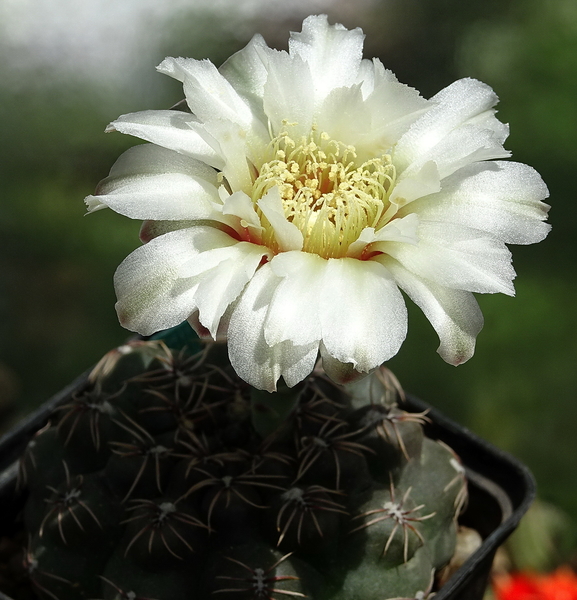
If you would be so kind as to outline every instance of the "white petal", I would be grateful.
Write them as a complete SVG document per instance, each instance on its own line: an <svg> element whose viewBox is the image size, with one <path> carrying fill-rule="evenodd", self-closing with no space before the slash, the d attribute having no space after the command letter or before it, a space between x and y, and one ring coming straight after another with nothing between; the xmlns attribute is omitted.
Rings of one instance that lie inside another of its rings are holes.
<svg viewBox="0 0 577 600"><path fill-rule="evenodd" d="M180 221L156 221L148 220L143 222L139 234L139 238L141 242L146 243L157 237L176 230L190 228L197 224L193 221L184 220Z"/></svg>
<svg viewBox="0 0 577 600"><path fill-rule="evenodd" d="M117 309L123 325L145 335L177 324L189 317L195 311L200 310L199 320L215 337L220 319L227 308L236 298L246 283L254 273L267 249L263 247L237 241L218 229L207 226L196 226L188 229L173 231L154 239L134 252L120 266L114 279L118 297Z"/></svg>
<svg viewBox="0 0 577 600"><path fill-rule="evenodd" d="M228 247L236 244L239 242L220 229L207 225L196 225L188 230L188 237L187 242L189 245L189 256L192 258L206 252ZM185 270L181 267L181 273Z"/></svg>
<svg viewBox="0 0 577 600"><path fill-rule="evenodd" d="M113 185L106 185L106 194L87 197L86 202L90 210L94 203L98 206L102 204L107 206L116 212L134 219L169 220L184 220L211 219L216 218L214 207L211 202L214 198L206 188L196 180L181 174L175 174L156 175L120 181L115 181Z"/></svg>
<svg viewBox="0 0 577 600"><path fill-rule="evenodd" d="M132 331L136 331L143 335L150 335L154 332L174 326L186 319L194 308L194 287L180 289L178 293L174 292L179 276L180 266L190 258L192 245L191 240L195 234L195 230L187 229L172 232L154 239L136 250L123 261L116 271L114 281L118 301L116 307L121 324Z"/></svg>
<svg viewBox="0 0 577 600"><path fill-rule="evenodd" d="M403 176L411 175L425 163L429 161L435 161L441 180L461 168L475 162L510 157L510 152L504 149L501 142L491 129L482 129L469 125L464 125L449 133L433 148L423 153L403 172Z"/></svg>
<svg viewBox="0 0 577 600"><path fill-rule="evenodd" d="M120 116L108 126L106 132L117 131L126 134L132 135L187 156L200 160L217 168L222 168L222 161L214 147L206 141L207 135L195 116L181 111L165 110L149 110Z"/></svg>
<svg viewBox="0 0 577 600"><path fill-rule="evenodd" d="M179 277L183 279L189 279L203 274L215 268L222 262L227 260L236 254L234 247L238 245L238 241L228 236L226 233L215 230L219 234L210 236L211 241L210 247L206 248L199 252L192 251L188 261L182 263L178 273ZM192 244L198 245L199 239L195 238ZM266 252L266 249L260 248Z"/></svg>
<svg viewBox="0 0 577 600"><path fill-rule="evenodd" d="M252 187L253 179L249 163L249 158L253 164L260 164L249 156L251 145L247 143L246 130L237 124L224 120L215 120L205 124L207 129L219 141L220 155L224 162L222 173L233 191L243 191L250 194Z"/></svg>
<svg viewBox="0 0 577 600"><path fill-rule="evenodd" d="M443 287L419 277L403 268L399 263L389 257L382 255L374 259L381 262L390 270L398 284L405 292L422 310L435 329L440 339L440 345L437 351L446 362L455 365L461 364L471 358L474 353L476 338L483 325L483 317L479 307L472 293Z"/></svg>
<svg viewBox="0 0 577 600"><path fill-rule="evenodd" d="M385 226L376 232L374 241L378 242L385 241L401 242L411 244L417 246L419 239L418 229L419 225L419 217L415 214L409 214L404 217L395 219L386 224Z"/></svg>
<svg viewBox="0 0 577 600"><path fill-rule="evenodd" d="M278 245L281 252L285 252L293 250L301 250L303 246L303 236L300 230L292 223L287 220L284 213L282 202L278 188L275 186L269 190L265 196L258 201L258 205L262 212L273 228Z"/></svg>
<svg viewBox="0 0 577 600"><path fill-rule="evenodd" d="M182 82L189 106L194 115L203 122L215 119L223 119L246 126L252 122L252 114L246 103L237 93L228 81L221 75L216 67L208 60L198 60L187 58L174 58L168 57L156 68L160 72L166 74Z"/></svg>
<svg viewBox="0 0 577 600"><path fill-rule="evenodd" d="M251 385L271 392L275 391L278 379L282 376L290 388L307 376L314 367L318 352L318 343L301 346L297 346L288 341L283 342L272 347L267 344L264 337L264 325L269 305L280 279L272 271L270 264L264 264L256 273L244 290L231 316L228 332L228 347L231 363L237 374Z"/></svg>
<svg viewBox="0 0 577 600"><path fill-rule="evenodd" d="M357 240L350 245L346 255L351 258L360 258L367 246L376 242L391 241L406 243L416 245L418 242L418 235L419 217L415 214L411 213L402 218L394 219L377 231L372 227L363 229ZM372 247L367 250L371 251Z"/></svg>
<svg viewBox="0 0 577 600"><path fill-rule="evenodd" d="M431 280L442 286L474 292L489 293L501 292L510 295L515 295L512 281L516 275L511 264L511 255L505 245L477 230L447 223L421 221L419 228L419 242L417 246L392 242L381 242L374 245L380 251L393 257L408 270L425 279Z"/></svg>
<svg viewBox="0 0 577 600"><path fill-rule="evenodd" d="M285 252L275 256L271 262L271 268L274 274L282 279L278 285L271 300L269 310L266 317L264 333L266 342L272 346L286 340L290 341L297 345L304 345L319 341L321 337L321 331L318 300L320 294L324 270L327 265L327 261L315 254L300 252Z"/></svg>
<svg viewBox="0 0 577 600"><path fill-rule="evenodd" d="M473 79L466 78L456 81L442 90L430 99L433 106L419 120L401 140L400 145L407 150L411 149L414 155L418 155L432 148L449 132L490 109L498 102L497 96L489 86Z"/></svg>
<svg viewBox="0 0 577 600"><path fill-rule="evenodd" d="M213 219L214 208L212 203L218 200L216 171L204 164L155 145L146 144L133 147L124 153L114 165L109 176L100 183L94 196L90 196L85 200L90 213L105 205L119 213L134 219L154 220Z"/></svg>
<svg viewBox="0 0 577 600"><path fill-rule="evenodd" d="M264 86L268 75L268 57L277 52L268 47L261 35L257 34L251 40L246 47L235 53L222 64L219 70L236 91L249 105L253 114L260 115L261 120L265 122L263 103Z"/></svg>
<svg viewBox="0 0 577 600"><path fill-rule="evenodd" d="M217 140L222 148L223 139L216 135L209 125L219 121L224 121L238 126L244 136L247 148L261 144L266 144L269 138L266 124L260 120L261 112L254 114L247 100L241 97L230 83L209 60L195 60L191 58L167 58L157 67L160 72L182 81L187 102L193 114L203 122L208 132Z"/></svg>
<svg viewBox="0 0 577 600"><path fill-rule="evenodd" d="M368 60L370 59L362 59L359 68L354 84L360 84L363 94L363 98L367 98L374 91L375 83L375 67L374 62L379 59ZM386 71L387 76L391 76L391 80L396 81L397 79L391 71Z"/></svg>
<svg viewBox="0 0 577 600"><path fill-rule="evenodd" d="M236 304L235 302L232 302L221 317L216 334L216 337L212 336L207 328L202 325L199 320L199 313L196 309L187 319L187 321L201 339L226 343L227 339L227 332L231 314Z"/></svg>
<svg viewBox="0 0 577 600"><path fill-rule="evenodd" d="M110 179L150 174L183 173L193 177L199 177L216 187L217 181L217 171L203 162L183 155L175 151L153 144L140 144L129 149L122 154L113 165L105 182Z"/></svg>
<svg viewBox="0 0 577 600"><path fill-rule="evenodd" d="M443 189L438 193L414 202L408 209L417 213L424 220L444 222L459 224L481 230L506 243L526 244L535 243L544 239L550 229L549 225L543 222L546 218L549 206L541 201L548 196L547 188L538 173L530 167L521 163L496 161L491 163L478 163L465 167L443 182Z"/></svg>
<svg viewBox="0 0 577 600"><path fill-rule="evenodd" d="M398 82L393 74L385 69L376 58L373 63L369 63L371 70L370 78L374 83L368 97L364 83L350 88L343 88L332 91L325 101L320 112L319 121L323 123L322 127L335 139L354 145L360 161L368 160L376 155L388 152L415 121L431 106L429 102L420 96L416 90Z"/></svg>
<svg viewBox="0 0 577 600"><path fill-rule="evenodd" d="M302 33L291 32L289 43L289 51L292 56L298 56L307 63L313 76L315 94L318 105L331 90L338 87L349 86L355 82L362 58L364 35L359 27L349 31L339 24L330 26L326 15L307 17L303 22Z"/></svg>
<svg viewBox="0 0 577 600"><path fill-rule="evenodd" d="M254 274L267 250L261 246L243 242L224 249L226 258L209 271L205 272L199 279L198 288L195 295L195 301L199 311L199 322L209 330L212 337L216 339L221 318L229 306L239 295L247 283Z"/></svg>
<svg viewBox="0 0 577 600"><path fill-rule="evenodd" d="M322 341L319 348L322 361L322 367L327 376L335 382L342 385L348 384L366 376L368 373L362 373L355 369L352 363L344 363L339 361L329 354L324 344Z"/></svg>
<svg viewBox="0 0 577 600"><path fill-rule="evenodd" d="M418 198L429 195L440 190L441 184L437 164L433 161L426 161L420 168L412 170L410 174L408 170L403 173L396 182L389 199L389 206L383 215L383 219L392 219L396 216L402 216L399 212L402 208L411 203Z"/></svg>
<svg viewBox="0 0 577 600"><path fill-rule="evenodd" d="M284 130L288 130L289 135L294 139L298 140L301 136L309 136L314 118L314 101L313 80L309 67L298 57L292 57L284 52L279 52L271 57L269 74L264 89L264 108L271 125L272 132L276 135Z"/></svg>
<svg viewBox="0 0 577 600"><path fill-rule="evenodd" d="M342 363L351 363L355 369L361 372L368 372L396 354L406 336L407 326L406 308L401 294L388 271L381 265L372 261L363 261L347 258L329 260L324 276L319 304L323 341L329 354Z"/></svg>
<svg viewBox="0 0 577 600"><path fill-rule="evenodd" d="M400 173L412 165L413 170L428 160L436 160L442 178L455 170L458 163L466 164L465 159L475 152L485 151L477 156L471 156L469 161L508 156L502 148L503 136L503 126L498 123L490 110L497 102L497 97L490 87L472 79L462 79L450 85L431 99L434 106L412 125L408 131L401 137L395 150L395 163ZM449 135L451 141L445 141ZM482 119L475 119L483 114Z"/></svg>
<svg viewBox="0 0 577 600"><path fill-rule="evenodd" d="M374 157L377 152L385 152L391 144L386 140L380 145L375 144L372 134L369 144L370 148L367 153L365 146L367 134L372 132L373 125L371 112L364 103L360 84L349 87L339 88L332 90L323 103L316 120L319 130L327 133L332 139L355 147L359 161L363 161ZM368 152L372 156L367 156Z"/></svg>
<svg viewBox="0 0 577 600"><path fill-rule="evenodd" d="M248 241L260 243L263 229L258 215L254 208L254 204L248 195L241 191L234 193L226 198L223 203L222 212L224 216L236 217L238 222L231 221L231 225L242 235L245 229Z"/></svg>
<svg viewBox="0 0 577 600"><path fill-rule="evenodd" d="M404 173L396 183L388 200L397 207L404 206L418 198L437 192L441 189L441 185L440 178L436 162L432 160L424 163L421 168L410 175Z"/></svg>
<svg viewBox="0 0 577 600"><path fill-rule="evenodd" d="M496 117L496 109L490 109L471 118L466 121L466 125L472 125L478 128L492 131L499 143L503 144L509 136L509 126L499 121Z"/></svg>
<svg viewBox="0 0 577 600"><path fill-rule="evenodd" d="M448 121L446 125L441 125L434 116L430 117L439 129L447 131L457 125L480 115L492 109L498 102L498 97L489 85L471 78L464 78L454 82L440 91L430 101L444 107L441 111Z"/></svg>
<svg viewBox="0 0 577 600"><path fill-rule="evenodd" d="M399 82L391 71L386 70L379 59L373 59L372 64L374 72L374 84L372 92L366 99L366 104L373 114L373 128L392 143L396 142L415 120L425 111L431 108L432 103L421 96L417 90Z"/></svg>

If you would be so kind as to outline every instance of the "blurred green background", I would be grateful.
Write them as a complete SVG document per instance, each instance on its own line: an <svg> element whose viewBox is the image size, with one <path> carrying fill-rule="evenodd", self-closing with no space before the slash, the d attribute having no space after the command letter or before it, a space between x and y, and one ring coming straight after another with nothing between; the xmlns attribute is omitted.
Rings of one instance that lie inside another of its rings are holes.
<svg viewBox="0 0 577 600"><path fill-rule="evenodd" d="M96 361L108 349L124 341L128 334L116 322L112 276L117 265L137 244L138 224L106 210L86 218L82 201L133 139L117 134L104 136L103 127L121 113L153 108L168 108L182 98L180 84L156 73L154 67L167 55L209 58L218 65L259 30L271 45L285 48L288 29L299 29L303 16L320 11L349 27L361 26L367 35L365 56L378 56L399 78L429 96L459 77L472 76L489 83L500 95L499 118L512 126L508 146L515 160L535 166L550 187L552 233L541 245L512 248L518 276L517 297L484 296L479 298L486 320L473 360L457 369L446 365L435 352L438 339L419 310L411 310L408 340L390 365L406 388L437 406L449 416L525 461L537 476L541 497L564 509L577 521L577 401L576 283L574 266L577 255L573 226L577 219L574 191L577 168L577 3L573 0L350 0L287 2L272 0L182 0L166 1L46 0L34 4L17 0L0 0L0 327L0 412L5 429Z"/></svg>

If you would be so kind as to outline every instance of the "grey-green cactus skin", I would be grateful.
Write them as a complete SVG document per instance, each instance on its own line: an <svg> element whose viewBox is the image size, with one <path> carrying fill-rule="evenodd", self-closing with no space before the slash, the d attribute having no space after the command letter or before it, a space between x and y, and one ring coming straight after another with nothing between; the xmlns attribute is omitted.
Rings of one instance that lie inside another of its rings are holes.
<svg viewBox="0 0 577 600"><path fill-rule="evenodd" d="M253 390L232 371L223 346L198 340L172 350L162 341L132 342L108 354L93 371L85 388L76 393L30 443L21 461L22 483L29 489L24 518L31 539L26 559L32 583L40 598L48 600L210 600L261 600L306 597L315 600L375 600L422 597L430 588L434 572L446 564L454 552L457 518L466 500L466 482L460 461L448 447L423 435L427 415L406 413L383 368L350 388L338 386L316 370L297 390L284 390L273 396Z"/></svg>

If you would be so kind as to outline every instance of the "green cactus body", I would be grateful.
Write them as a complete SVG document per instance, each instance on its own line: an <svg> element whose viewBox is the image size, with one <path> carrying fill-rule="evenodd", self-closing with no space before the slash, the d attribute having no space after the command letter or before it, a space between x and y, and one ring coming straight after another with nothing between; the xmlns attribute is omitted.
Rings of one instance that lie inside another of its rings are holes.
<svg viewBox="0 0 577 600"><path fill-rule="evenodd" d="M203 343L176 329L164 341L132 342L108 354L93 372L86 387L55 413L52 423L33 438L21 462L22 481L30 491L24 517L30 536L28 568L33 585L41 599L84 600L88 598L150 600L266 600L294 596L322 600L383 600L387 598L412 598L430 590L432 573L448 562L454 551L458 516L466 499L465 473L456 455L447 447L422 435L427 415L406 413L383 369L347 389L316 372L298 388L271 395L253 390L232 372L223 346Z"/></svg>

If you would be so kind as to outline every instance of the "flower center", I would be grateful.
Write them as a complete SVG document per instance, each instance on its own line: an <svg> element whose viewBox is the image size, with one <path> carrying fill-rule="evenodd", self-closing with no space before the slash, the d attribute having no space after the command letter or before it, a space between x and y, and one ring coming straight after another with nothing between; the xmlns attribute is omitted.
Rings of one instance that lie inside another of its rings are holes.
<svg viewBox="0 0 577 600"><path fill-rule="evenodd" d="M282 202L285 218L302 232L304 240L303 251L317 254L325 258L336 258L345 256L349 245L355 241L364 228L371 227L378 229L384 224L381 220L389 204L388 198L395 181L395 168L388 153L359 164L355 148L331 139L327 133L318 131L314 127L310 135L295 141L286 130L271 140L271 160L263 164L253 185L252 199L255 204L274 186L278 188ZM274 249L276 245L273 229L257 207L264 230L263 243Z"/></svg>

